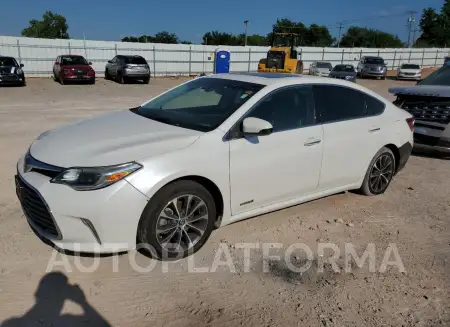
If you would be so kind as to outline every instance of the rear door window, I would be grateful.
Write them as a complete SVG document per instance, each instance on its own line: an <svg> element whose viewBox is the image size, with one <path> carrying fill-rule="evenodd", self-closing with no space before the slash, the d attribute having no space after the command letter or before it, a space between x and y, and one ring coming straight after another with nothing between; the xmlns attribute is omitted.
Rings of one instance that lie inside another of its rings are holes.
<svg viewBox="0 0 450 327"><path fill-rule="evenodd" d="M364 95L362 92L350 88L334 85L314 85L314 96L315 102L319 115L319 122L324 123L342 121L361 118L367 116L367 108L365 104Z"/></svg>

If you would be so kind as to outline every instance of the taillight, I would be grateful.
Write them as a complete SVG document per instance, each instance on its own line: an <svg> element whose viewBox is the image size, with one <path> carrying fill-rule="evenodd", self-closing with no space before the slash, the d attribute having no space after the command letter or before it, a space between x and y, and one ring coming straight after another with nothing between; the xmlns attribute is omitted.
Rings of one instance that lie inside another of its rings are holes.
<svg viewBox="0 0 450 327"><path fill-rule="evenodd" d="M415 118L413 117L409 117L411 118L407 118L406 121L412 133L414 130Z"/></svg>

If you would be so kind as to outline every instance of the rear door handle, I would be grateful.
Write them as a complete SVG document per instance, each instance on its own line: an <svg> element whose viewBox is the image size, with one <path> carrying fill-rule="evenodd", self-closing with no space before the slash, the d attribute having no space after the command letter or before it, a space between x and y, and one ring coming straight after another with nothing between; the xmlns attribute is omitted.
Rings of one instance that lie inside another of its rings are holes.
<svg viewBox="0 0 450 327"><path fill-rule="evenodd" d="M380 131L380 128L373 128L368 131L371 133L375 132Z"/></svg>
<svg viewBox="0 0 450 327"><path fill-rule="evenodd" d="M316 145L322 142L320 141L322 140L314 139L316 140L311 140L304 143L304 146L311 146Z"/></svg>

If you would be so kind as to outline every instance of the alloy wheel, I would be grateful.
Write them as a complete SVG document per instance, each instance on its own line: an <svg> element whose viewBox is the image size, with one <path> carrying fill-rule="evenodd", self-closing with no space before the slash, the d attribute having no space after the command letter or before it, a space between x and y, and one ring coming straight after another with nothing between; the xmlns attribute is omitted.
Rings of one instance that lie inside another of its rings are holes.
<svg viewBox="0 0 450 327"><path fill-rule="evenodd" d="M380 156L375 162L370 173L369 182L369 187L371 192L377 194L383 193L387 188L393 176L394 172L394 161L391 155L385 153Z"/></svg>
<svg viewBox="0 0 450 327"><path fill-rule="evenodd" d="M178 253L190 249L200 241L207 229L209 216L208 209L205 203L200 197L190 194L186 194L177 197L168 202L159 215L156 224L156 237L159 244L165 251Z"/></svg>

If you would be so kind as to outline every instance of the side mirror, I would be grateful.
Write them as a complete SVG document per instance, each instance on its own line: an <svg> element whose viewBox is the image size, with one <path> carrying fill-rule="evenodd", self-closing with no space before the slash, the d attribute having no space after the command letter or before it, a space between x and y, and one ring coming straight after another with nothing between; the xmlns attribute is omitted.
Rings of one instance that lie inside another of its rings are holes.
<svg viewBox="0 0 450 327"><path fill-rule="evenodd" d="M112 61L113 60L108 60L108 64L109 62L111 65Z"/></svg>
<svg viewBox="0 0 450 327"><path fill-rule="evenodd" d="M24 66L24 64L20 64L20 67L23 68Z"/></svg>
<svg viewBox="0 0 450 327"><path fill-rule="evenodd" d="M92 62L87 63L90 65L92 65Z"/></svg>
<svg viewBox="0 0 450 327"><path fill-rule="evenodd" d="M60 62L56 61L55 64L55 65L59 66L57 65L60 65Z"/></svg>
<svg viewBox="0 0 450 327"><path fill-rule="evenodd" d="M242 125L242 131L244 135L253 136L259 136L268 135L272 133L273 131L273 127L271 123L265 120L258 118L252 117L248 117L243 120Z"/></svg>

